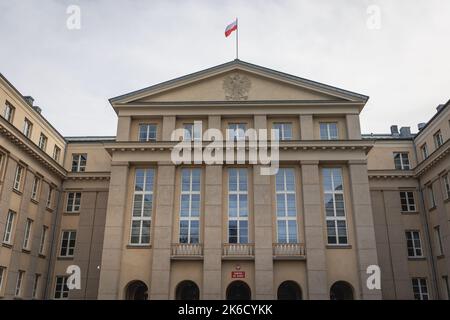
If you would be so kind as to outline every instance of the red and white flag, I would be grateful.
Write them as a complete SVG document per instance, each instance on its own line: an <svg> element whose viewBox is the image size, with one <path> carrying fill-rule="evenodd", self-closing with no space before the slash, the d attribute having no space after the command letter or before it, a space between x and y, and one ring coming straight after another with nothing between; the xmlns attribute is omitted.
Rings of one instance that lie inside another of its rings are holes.
<svg viewBox="0 0 450 320"><path fill-rule="evenodd" d="M235 21L227 26L225 30L225 37L228 37L232 32L237 30L238 26L237 22L237 18Z"/></svg>

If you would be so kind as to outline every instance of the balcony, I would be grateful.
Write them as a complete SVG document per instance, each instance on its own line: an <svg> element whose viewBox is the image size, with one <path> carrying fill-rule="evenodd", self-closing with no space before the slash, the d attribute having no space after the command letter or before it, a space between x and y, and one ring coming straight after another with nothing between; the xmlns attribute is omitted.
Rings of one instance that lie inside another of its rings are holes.
<svg viewBox="0 0 450 320"><path fill-rule="evenodd" d="M250 260L254 259L254 244L240 244L234 243L232 244L223 244L222 258L224 259L235 260Z"/></svg>
<svg viewBox="0 0 450 320"><path fill-rule="evenodd" d="M195 243L189 244L191 243L175 243L177 244L172 244L171 253L171 258L175 260L199 260L203 259L203 248L202 244Z"/></svg>
<svg viewBox="0 0 450 320"><path fill-rule="evenodd" d="M306 258L305 253L304 245L303 244L295 243L276 243L274 244L273 245L273 255L274 259L279 260L303 260Z"/></svg>

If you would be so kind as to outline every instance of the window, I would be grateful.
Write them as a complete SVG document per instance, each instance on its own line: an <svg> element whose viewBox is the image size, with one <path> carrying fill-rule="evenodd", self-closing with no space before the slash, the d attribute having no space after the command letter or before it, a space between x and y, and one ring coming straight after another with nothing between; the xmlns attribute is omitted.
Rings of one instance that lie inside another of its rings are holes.
<svg viewBox="0 0 450 320"><path fill-rule="evenodd" d="M276 135L278 140L292 140L292 124L290 123L274 123L273 125L273 129L277 131L277 135Z"/></svg>
<svg viewBox="0 0 450 320"><path fill-rule="evenodd" d="M2 266L0 266L0 294L3 286L3 281L6 275L6 268Z"/></svg>
<svg viewBox="0 0 450 320"><path fill-rule="evenodd" d="M11 244L13 228L14 226L15 214L16 213L10 210L7 217L4 235L3 238L3 242L7 244Z"/></svg>
<svg viewBox="0 0 450 320"><path fill-rule="evenodd" d="M44 255L45 253L45 246L47 234L48 228L47 226L43 226L42 229L41 237L40 241L39 250L39 254Z"/></svg>
<svg viewBox="0 0 450 320"><path fill-rule="evenodd" d="M422 252L421 243L420 232L418 231L406 231L407 247L408 253L408 257L421 257L423 256Z"/></svg>
<svg viewBox="0 0 450 320"><path fill-rule="evenodd" d="M22 248L26 250L30 249L29 248L29 241L32 229L33 220L27 218L27 220L25 228L25 232L24 237L23 244Z"/></svg>
<svg viewBox="0 0 450 320"><path fill-rule="evenodd" d="M52 208L52 204L53 196L52 198L53 192L53 188L49 186L49 188L47 198L46 207L48 208Z"/></svg>
<svg viewBox="0 0 450 320"><path fill-rule="evenodd" d="M86 168L87 156L87 154L73 154L72 157L72 172L84 172Z"/></svg>
<svg viewBox="0 0 450 320"><path fill-rule="evenodd" d="M247 169L242 169L230 168L228 171L228 243L248 243L248 200Z"/></svg>
<svg viewBox="0 0 450 320"><path fill-rule="evenodd" d="M447 174L442 177L442 179L444 188L443 189L445 193L444 196L445 199L450 199L450 182L449 175Z"/></svg>
<svg viewBox="0 0 450 320"><path fill-rule="evenodd" d="M424 160L427 159L429 154L428 153L428 149L426 144L425 144L421 146L421 150L422 156Z"/></svg>
<svg viewBox="0 0 450 320"><path fill-rule="evenodd" d="M402 212L414 212L416 211L416 207L414 197L414 193L411 191L405 192L401 191L400 194L401 204Z"/></svg>
<svg viewBox="0 0 450 320"><path fill-rule="evenodd" d="M63 231L62 234L61 246L60 251L60 256L63 257L73 257L74 253L75 246L76 240L76 231Z"/></svg>
<svg viewBox="0 0 450 320"><path fill-rule="evenodd" d="M427 282L425 278L413 278L412 281L413 290L414 294L414 298L417 300L428 300L429 298L428 290L427 286Z"/></svg>
<svg viewBox="0 0 450 320"><path fill-rule="evenodd" d="M58 146L55 145L54 147L53 154L53 159L58 162L60 158L61 150Z"/></svg>
<svg viewBox="0 0 450 320"><path fill-rule="evenodd" d="M72 192L68 193L67 201L66 212L78 212L80 211L81 197L81 192Z"/></svg>
<svg viewBox="0 0 450 320"><path fill-rule="evenodd" d="M429 202L430 209L435 208L436 206L435 196L434 193L433 187L432 183L429 187L428 185Z"/></svg>
<svg viewBox="0 0 450 320"><path fill-rule="evenodd" d="M33 124L26 118L25 117L24 124L23 132L26 137L30 138L31 136Z"/></svg>
<svg viewBox="0 0 450 320"><path fill-rule="evenodd" d="M442 241L441 239L440 228L441 227L438 226L434 227L434 235L435 239L436 255L438 256L442 256L443 254Z"/></svg>
<svg viewBox="0 0 450 320"><path fill-rule="evenodd" d="M448 301L449 299L450 301L450 286L448 278L448 276L444 276L442 277L443 281L443 285L445 293L445 295ZM0 284L0 290L1 288L1 282Z"/></svg>
<svg viewBox="0 0 450 320"><path fill-rule="evenodd" d="M4 113L4 117L7 121L11 123L13 120L15 109L9 102L6 102L5 105Z"/></svg>
<svg viewBox="0 0 450 320"><path fill-rule="evenodd" d="M132 219L131 236L130 243L138 245L150 244L150 235L153 204L153 194L155 170L150 168L145 169L136 169L133 206Z"/></svg>
<svg viewBox="0 0 450 320"><path fill-rule="evenodd" d="M23 277L25 273L25 271L19 270L18 273L16 282L15 295L16 297L20 297L21 295L22 287Z"/></svg>
<svg viewBox="0 0 450 320"><path fill-rule="evenodd" d="M63 276L57 276L56 278L55 287L55 291L54 298L57 299L67 299L69 295L69 289L67 285L67 278L69 277Z"/></svg>
<svg viewBox="0 0 450 320"><path fill-rule="evenodd" d="M32 188L31 199L38 201L38 195L41 179L36 176L35 175L33 182Z"/></svg>
<svg viewBox="0 0 450 320"><path fill-rule="evenodd" d="M157 125L155 124L140 124L139 127L139 141L143 142L150 141L156 141L157 129Z"/></svg>
<svg viewBox="0 0 450 320"><path fill-rule="evenodd" d="M46 150L48 138L42 133L40 135L39 141L39 145L38 143L39 148L43 150L44 151Z"/></svg>
<svg viewBox="0 0 450 320"><path fill-rule="evenodd" d="M199 243L199 227L200 207L201 185L200 181L201 177L201 169L195 168L196 169L186 168L182 169L181 186L180 215L180 230L179 243Z"/></svg>
<svg viewBox="0 0 450 320"><path fill-rule="evenodd" d="M280 168L276 176L276 203L277 225L277 243L298 243L297 230L297 212L296 207L295 184L295 171L291 168Z"/></svg>
<svg viewBox="0 0 450 320"><path fill-rule="evenodd" d="M443 146L443 137L440 130L439 131L435 133L433 137L434 139L435 147L436 149L440 147L442 144Z"/></svg>
<svg viewBox="0 0 450 320"><path fill-rule="evenodd" d="M245 140L246 124L244 123L232 123L228 124L228 139L231 141L240 141Z"/></svg>
<svg viewBox="0 0 450 320"><path fill-rule="evenodd" d="M40 274L35 274L34 281L33 280L33 285L32 298L34 299L38 298L38 290L39 286Z"/></svg>
<svg viewBox="0 0 450 320"><path fill-rule="evenodd" d="M196 141L200 141L202 140L201 135L202 134L201 129L202 128L201 124L191 123L184 123L183 126L185 130L184 134L184 140Z"/></svg>
<svg viewBox="0 0 450 320"><path fill-rule="evenodd" d="M333 245L344 245L348 243L347 233L346 218L344 200L344 195L342 175L342 170L339 168L323 168L323 179L324 199L326 215L327 230L328 240L328 244Z"/></svg>
<svg viewBox="0 0 450 320"><path fill-rule="evenodd" d="M408 153L394 153L394 159L395 169L400 170L410 170L410 166Z"/></svg>
<svg viewBox="0 0 450 320"><path fill-rule="evenodd" d="M15 175L14 181L14 185L13 186L15 190L20 191L22 182L23 173L24 169L21 165L17 165Z"/></svg>
<svg viewBox="0 0 450 320"><path fill-rule="evenodd" d="M338 138L338 132L337 123L320 123L320 139L323 140L337 140Z"/></svg>

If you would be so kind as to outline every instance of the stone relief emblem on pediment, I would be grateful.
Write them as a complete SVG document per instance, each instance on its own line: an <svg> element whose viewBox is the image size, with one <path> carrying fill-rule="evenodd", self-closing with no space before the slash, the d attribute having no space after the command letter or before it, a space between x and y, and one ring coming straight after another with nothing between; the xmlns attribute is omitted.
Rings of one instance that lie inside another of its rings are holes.
<svg viewBox="0 0 450 320"><path fill-rule="evenodd" d="M247 100L249 91L251 87L251 83L250 79L246 76L238 73L231 74L224 78L223 84L223 88L225 92L225 99L229 101L240 101Z"/></svg>

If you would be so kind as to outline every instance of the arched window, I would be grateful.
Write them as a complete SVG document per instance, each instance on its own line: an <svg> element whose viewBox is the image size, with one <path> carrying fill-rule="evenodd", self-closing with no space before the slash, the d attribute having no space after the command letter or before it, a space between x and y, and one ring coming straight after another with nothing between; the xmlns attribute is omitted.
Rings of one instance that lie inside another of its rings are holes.
<svg viewBox="0 0 450 320"><path fill-rule="evenodd" d="M230 283L226 291L226 299L229 300L251 300L251 292L250 288L245 282L241 281L235 281L231 283Z"/></svg>
<svg viewBox="0 0 450 320"><path fill-rule="evenodd" d="M301 300L302 298L302 294L300 286L295 282L293 281L285 281L278 286L277 296L278 300Z"/></svg>
<svg viewBox="0 0 450 320"><path fill-rule="evenodd" d="M344 281L337 281L331 286L330 293L330 300L353 300L354 298L353 290L352 286L348 283Z"/></svg>
<svg viewBox="0 0 450 320"><path fill-rule="evenodd" d="M199 288L195 282L188 280L186 280L181 282L177 285L176 290L175 296L176 300L199 300Z"/></svg>
<svg viewBox="0 0 450 320"><path fill-rule="evenodd" d="M147 300L148 298L148 288L147 286L144 282L137 280L133 281L132 281L126 286L125 297L126 300Z"/></svg>

